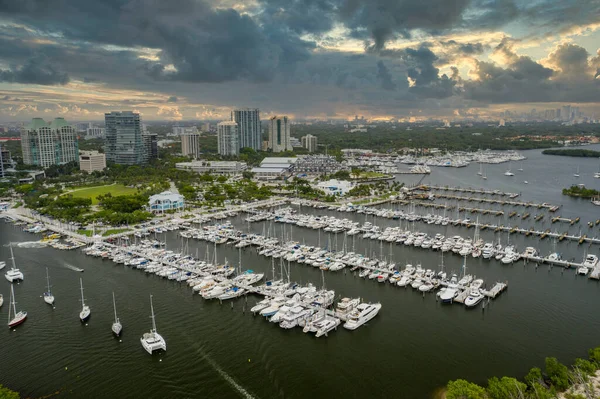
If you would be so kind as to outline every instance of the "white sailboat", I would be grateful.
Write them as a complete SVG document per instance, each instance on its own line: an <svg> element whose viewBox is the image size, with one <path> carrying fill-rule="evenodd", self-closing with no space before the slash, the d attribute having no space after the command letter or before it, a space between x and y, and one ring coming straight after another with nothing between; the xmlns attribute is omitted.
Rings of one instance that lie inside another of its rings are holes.
<svg viewBox="0 0 600 399"><path fill-rule="evenodd" d="M579 171L579 166L578 164L577 169L576 174L575 172L573 176L577 178L581 177L580 176Z"/></svg>
<svg viewBox="0 0 600 399"><path fill-rule="evenodd" d="M11 286L11 303L13 312L12 313L13 317L11 320L11 308L9 305L8 323L8 327L11 328L17 326L21 324L26 320L27 316L27 311L22 311L16 312L16 304L14 292L14 288L15 287Z"/></svg>
<svg viewBox="0 0 600 399"><path fill-rule="evenodd" d="M81 322L84 322L89 318L91 314L91 310L89 306L85 305L83 291L82 279L80 278L81 295L82 309L79 315Z"/></svg>
<svg viewBox="0 0 600 399"><path fill-rule="evenodd" d="M152 295L150 295L151 308L152 328L150 332L144 334L140 340L143 347L149 354L153 354L154 351L162 349L162 350L166 351L166 343L164 339L161 335L157 333L155 319L154 311L153 310Z"/></svg>
<svg viewBox="0 0 600 399"><path fill-rule="evenodd" d="M4 302L3 296L4 295L0 294L0 308L3 304L3 300Z"/></svg>
<svg viewBox="0 0 600 399"><path fill-rule="evenodd" d="M483 172L482 167L483 165L480 161L480 165L479 172L476 173L478 174L476 175L483 176Z"/></svg>
<svg viewBox="0 0 600 399"><path fill-rule="evenodd" d="M46 268L47 276L47 292L44 292L43 296L46 303L50 305L53 305L55 299L52 293L51 292L49 280L49 277L48 268Z"/></svg>
<svg viewBox="0 0 600 399"><path fill-rule="evenodd" d="M114 292L112 293L113 299L113 306L114 308L115 320L112 325L112 332L117 336L119 336L122 330L122 325L117 315L116 309L116 305Z"/></svg>
<svg viewBox="0 0 600 399"><path fill-rule="evenodd" d="M484 168L482 179L487 180L487 177L485 169Z"/></svg>
<svg viewBox="0 0 600 399"><path fill-rule="evenodd" d="M504 174L506 176L514 176L514 173L511 172L511 169L512 163L509 163L509 167Z"/></svg>
<svg viewBox="0 0 600 399"><path fill-rule="evenodd" d="M523 168L523 164L521 161L521 165L519 169L517 170L519 171L523 171L524 169Z"/></svg>
<svg viewBox="0 0 600 399"><path fill-rule="evenodd" d="M22 272L18 269L16 267L12 245L10 245L11 258L12 262L12 268L8 270L5 274L6 279L10 282L12 283L16 281L22 281L24 280L24 276Z"/></svg>

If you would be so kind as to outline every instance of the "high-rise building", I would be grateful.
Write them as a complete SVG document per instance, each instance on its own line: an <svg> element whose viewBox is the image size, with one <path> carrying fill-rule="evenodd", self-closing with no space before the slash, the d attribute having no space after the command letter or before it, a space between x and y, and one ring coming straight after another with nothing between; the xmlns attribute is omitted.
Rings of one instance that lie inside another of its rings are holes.
<svg viewBox="0 0 600 399"><path fill-rule="evenodd" d="M155 133L146 133L148 132L142 134L142 139L144 143L145 151L144 155L145 159L144 164L154 159L158 159L158 135Z"/></svg>
<svg viewBox="0 0 600 399"><path fill-rule="evenodd" d="M274 152L293 151L291 144L290 139L290 122L286 116L281 117L275 116L269 119L269 148Z"/></svg>
<svg viewBox="0 0 600 399"><path fill-rule="evenodd" d="M233 121L226 121L220 122L217 126L218 150L219 155L231 156L235 156L239 155L240 146L239 141L238 124Z"/></svg>
<svg viewBox="0 0 600 399"><path fill-rule="evenodd" d="M149 158L147 151L149 148L149 144L144 138L142 132L142 128L139 114L130 111L116 112L105 113L105 131L106 143L105 147L107 161L125 165L134 165L143 164L147 162Z"/></svg>
<svg viewBox="0 0 600 399"><path fill-rule="evenodd" d="M190 156L196 159L200 157L200 148L201 150L200 141L200 135L197 131L196 133L185 133L181 135L181 141L182 155L186 156Z"/></svg>
<svg viewBox="0 0 600 399"><path fill-rule="evenodd" d="M4 178L5 174L4 173L4 161L3 150L1 144L0 145L0 178Z"/></svg>
<svg viewBox="0 0 600 399"><path fill-rule="evenodd" d="M309 152L313 152L317 150L317 137L310 134L306 134L308 135L301 137L302 146L308 150Z"/></svg>
<svg viewBox="0 0 600 399"><path fill-rule="evenodd" d="M571 120L571 106L569 105L565 105L567 106L562 106L561 114L561 118L563 121L567 121Z"/></svg>
<svg viewBox="0 0 600 399"><path fill-rule="evenodd" d="M195 133L199 132L198 131L196 126L187 127L173 126L172 129L172 135L176 136L180 136L184 134Z"/></svg>
<svg viewBox="0 0 600 399"><path fill-rule="evenodd" d="M64 118L55 118L52 122L48 123L41 118L33 118L30 124L24 127L21 131L21 143L23 155L23 161L25 164L46 167L58 164L63 164L74 161L78 161L78 152L77 133L75 128L67 123Z"/></svg>
<svg viewBox="0 0 600 399"><path fill-rule="evenodd" d="M76 130L83 133L87 131L87 129L91 128L93 127L92 123L88 122L80 122L76 124Z"/></svg>
<svg viewBox="0 0 600 399"><path fill-rule="evenodd" d="M104 128L96 127L91 127L86 129L86 138L103 138L105 134L105 130Z"/></svg>
<svg viewBox="0 0 600 399"><path fill-rule="evenodd" d="M261 151L262 137L259 109L252 109L246 108L244 109L234 110L231 114L231 120L237 123L238 127L238 142L239 148L249 147L257 151Z"/></svg>

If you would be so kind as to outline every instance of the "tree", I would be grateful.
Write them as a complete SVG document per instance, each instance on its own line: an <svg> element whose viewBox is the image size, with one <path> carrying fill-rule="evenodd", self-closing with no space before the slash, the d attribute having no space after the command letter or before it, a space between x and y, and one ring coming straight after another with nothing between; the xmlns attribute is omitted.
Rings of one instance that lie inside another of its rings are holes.
<svg viewBox="0 0 600 399"><path fill-rule="evenodd" d="M485 389L478 385L465 380L459 379L454 381L450 381L447 386L446 399L485 399L487 398Z"/></svg>
<svg viewBox="0 0 600 399"><path fill-rule="evenodd" d="M534 367L528 373L524 378L525 382L532 388L535 383L539 383L543 382L543 377L540 368Z"/></svg>
<svg viewBox="0 0 600 399"><path fill-rule="evenodd" d="M596 369L596 365L593 363L585 359L577 358L573 366L574 369L580 371L586 375L591 375L595 373Z"/></svg>
<svg viewBox="0 0 600 399"><path fill-rule="evenodd" d="M600 365L600 347L596 347L596 348L591 349L588 351L588 355L591 361L595 363L598 368Z"/></svg>
<svg viewBox="0 0 600 399"><path fill-rule="evenodd" d="M20 397L19 393L11 390L1 385L0 386L0 399L19 399Z"/></svg>
<svg viewBox="0 0 600 399"><path fill-rule="evenodd" d="M488 380L488 386L486 390L491 399L522 399L527 388L526 384L517 380L517 379L510 377L503 377L499 380L496 376Z"/></svg>
<svg viewBox="0 0 600 399"><path fill-rule="evenodd" d="M247 170L242 173L243 180L244 179L250 180L256 175L252 172Z"/></svg>
<svg viewBox="0 0 600 399"><path fill-rule="evenodd" d="M553 357L549 357L545 359L545 365L546 373L553 385L557 390L562 391L566 390L569 386L569 375L568 368Z"/></svg>

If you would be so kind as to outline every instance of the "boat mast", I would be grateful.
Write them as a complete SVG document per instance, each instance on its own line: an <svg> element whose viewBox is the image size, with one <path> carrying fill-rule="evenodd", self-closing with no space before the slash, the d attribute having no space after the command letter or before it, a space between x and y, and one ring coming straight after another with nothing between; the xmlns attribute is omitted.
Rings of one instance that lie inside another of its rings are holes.
<svg viewBox="0 0 600 399"><path fill-rule="evenodd" d="M49 276L48 269L46 266L47 277L48 293L50 296L51 294L49 280Z"/></svg>
<svg viewBox="0 0 600 399"><path fill-rule="evenodd" d="M15 306L14 295L14 289L12 284L11 287L11 299L10 297L11 303L9 303L8 321L10 324L11 318L11 305L12 303L13 307ZM16 314L16 307L15 309L15 316Z"/></svg>
<svg viewBox="0 0 600 399"><path fill-rule="evenodd" d="M115 323L118 322L117 314L116 309L116 305L114 291L112 293L113 299L113 303L115 318Z"/></svg>
<svg viewBox="0 0 600 399"><path fill-rule="evenodd" d="M152 327L152 332L155 333L156 333L156 328L155 317L153 309L152 295L150 295L151 309Z"/></svg>
<svg viewBox="0 0 600 399"><path fill-rule="evenodd" d="M80 278L81 293L82 303L82 307L85 307L84 298L83 292L82 279Z"/></svg>
<svg viewBox="0 0 600 399"><path fill-rule="evenodd" d="M13 270L17 268L16 267L14 255L12 245L12 243L9 245L11 254L12 268Z"/></svg>

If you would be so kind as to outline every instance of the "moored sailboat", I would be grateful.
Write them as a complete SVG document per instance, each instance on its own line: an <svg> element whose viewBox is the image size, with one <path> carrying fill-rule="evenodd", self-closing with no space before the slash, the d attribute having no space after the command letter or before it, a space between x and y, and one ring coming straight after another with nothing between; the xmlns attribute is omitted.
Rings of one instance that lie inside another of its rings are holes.
<svg viewBox="0 0 600 399"><path fill-rule="evenodd" d="M11 303L13 312L12 313L13 316L11 320L11 308L9 305L8 326L10 328L17 326L21 324L26 320L27 316L27 311L21 311L17 312L16 308L16 304L14 292L14 288L15 287L11 286Z"/></svg>
<svg viewBox="0 0 600 399"><path fill-rule="evenodd" d="M91 311L90 307L86 305L84 301L83 290L82 280L80 277L81 297L82 309L80 312L79 317L81 321L81 322L85 322L90 316L91 315Z"/></svg>
<svg viewBox="0 0 600 399"><path fill-rule="evenodd" d="M158 350L162 350L166 351L166 342L162 336L158 333L156 327L154 311L153 310L152 295L150 295L152 325L150 333L145 333L140 339L141 343L144 348L149 354L153 354L153 352Z"/></svg>
<svg viewBox="0 0 600 399"><path fill-rule="evenodd" d="M43 296L46 303L50 305L53 305L55 299L53 294L51 292L49 280L48 268L46 268L47 276L47 292L44 292Z"/></svg>
<svg viewBox="0 0 600 399"><path fill-rule="evenodd" d="M117 315L116 309L116 305L114 292L112 293L113 299L113 306L114 310L115 320L112 325L112 332L118 337L121 333L122 329L122 325Z"/></svg>

